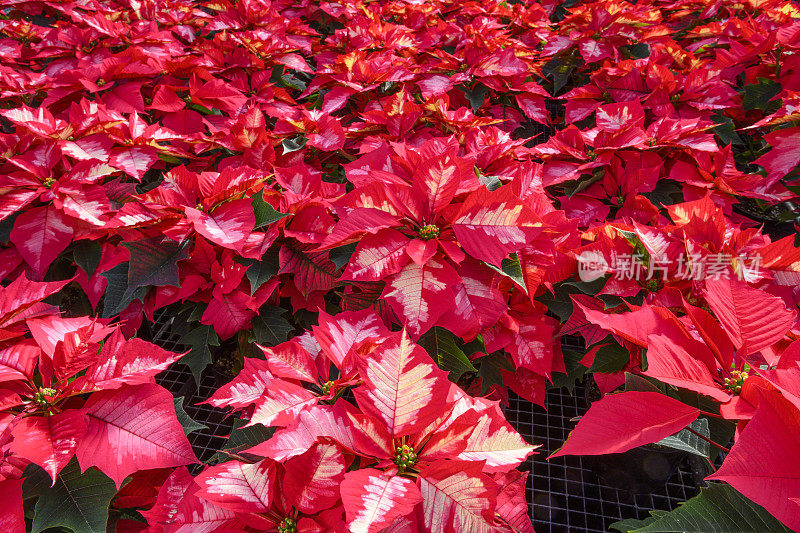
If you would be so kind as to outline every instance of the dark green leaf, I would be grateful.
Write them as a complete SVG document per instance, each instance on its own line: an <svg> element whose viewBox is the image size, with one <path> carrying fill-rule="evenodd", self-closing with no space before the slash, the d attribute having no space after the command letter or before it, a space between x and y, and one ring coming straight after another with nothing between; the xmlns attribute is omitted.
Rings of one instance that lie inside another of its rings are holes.
<svg viewBox="0 0 800 533"><path fill-rule="evenodd" d="M489 267L500 274L509 278L517 284L527 295L527 289L522 275L522 271L519 259L516 253L512 253L509 257L505 258L501 261L501 268L484 262Z"/></svg>
<svg viewBox="0 0 800 533"><path fill-rule="evenodd" d="M105 533L108 520L109 503L117 492L114 482L104 474L94 468L89 469L81 475L77 459L73 458L57 477L54 486L50 487L50 483L33 480L26 491L30 495L38 495L31 533L38 533L49 528L66 527L77 533ZM48 481L49 477L40 469Z"/></svg>
<svg viewBox="0 0 800 533"><path fill-rule="evenodd" d="M122 244L130 251L130 260L128 268L128 279L129 291L140 287L159 286L179 286L179 270L177 262L188 258L188 240L180 243L164 237L156 237Z"/></svg>
<svg viewBox="0 0 800 533"><path fill-rule="evenodd" d="M272 427L267 427L261 424L255 424L245 427L249 420L235 419L230 436L219 452L212 457L210 462L221 462L227 460L229 453L237 453L257 445L269 439L274 433L276 428Z"/></svg>
<svg viewBox="0 0 800 533"><path fill-rule="evenodd" d="M766 109L770 100L781 92L782 88L780 84L771 80L764 78L757 78L758 83L745 85L742 96L742 106L744 110L761 109Z"/></svg>
<svg viewBox="0 0 800 533"><path fill-rule="evenodd" d="M573 181L565 185L565 193L568 198L571 198L577 194L587 189L593 184L602 180L605 175L605 170L601 168L595 170L590 176Z"/></svg>
<svg viewBox="0 0 800 533"><path fill-rule="evenodd" d="M489 88L481 83L476 83L471 89L464 87L460 87L465 96L470 103L473 111L475 113L482 107L485 97L489 90Z"/></svg>
<svg viewBox="0 0 800 533"><path fill-rule="evenodd" d="M348 263L357 246L358 242L352 243L329 250L329 259L336 265L337 269L342 267Z"/></svg>
<svg viewBox="0 0 800 533"><path fill-rule="evenodd" d="M736 426L735 422L716 417L707 417L709 428L710 438L715 442L723 446L729 446L730 442L733 437ZM678 389L673 395L685 404L690 405L706 412L719 413L719 402L701 394L684 389ZM713 462L719 454L719 450L716 446L709 449L710 458Z"/></svg>
<svg viewBox="0 0 800 533"><path fill-rule="evenodd" d="M10 235L17 217L22 212L20 211L7 217L0 221L0 244L8 244L10 240Z"/></svg>
<svg viewBox="0 0 800 533"><path fill-rule="evenodd" d="M597 295L596 297L603 302L605 310L611 309L616 307L624 303L624 299L616 295L610 294L603 294L601 295Z"/></svg>
<svg viewBox="0 0 800 533"><path fill-rule="evenodd" d="M91 277L99 264L102 257L102 248L98 241L84 240L74 243L73 256L75 263L86 273L88 277Z"/></svg>
<svg viewBox="0 0 800 533"><path fill-rule="evenodd" d="M289 214L279 212L263 199L263 191L257 194L253 197L252 204L255 216L255 230L273 223L285 217L290 216Z"/></svg>
<svg viewBox="0 0 800 533"><path fill-rule="evenodd" d="M191 312L187 318L187 322L199 322L203 315L207 306L203 304L199 303L195 303L191 311Z"/></svg>
<svg viewBox="0 0 800 533"><path fill-rule="evenodd" d="M477 370L469 359L458 345L455 335L443 328L436 326L421 336L418 342L437 363L442 370L449 372L449 379L453 382L457 382L465 372L476 372Z"/></svg>
<svg viewBox="0 0 800 533"><path fill-rule="evenodd" d="M575 65L571 59L561 58L556 58L543 66L542 71L548 78L552 79L553 85L552 95L556 96L566 84L575 68Z"/></svg>
<svg viewBox="0 0 800 533"><path fill-rule="evenodd" d="M701 490L701 494L687 501L671 512L651 512L655 515L645 520L626 520L609 526L622 532L661 533L681 532L692 533L744 533L789 532L789 530L763 508L748 499L728 484L713 483Z"/></svg>
<svg viewBox="0 0 800 533"><path fill-rule="evenodd" d="M248 422L247 420L237 419L234 422L233 429L230 436L221 449L226 450L238 450L254 446L268 440L276 429L272 427L267 427L261 424L254 424L248 427L244 427Z"/></svg>
<svg viewBox="0 0 800 533"><path fill-rule="evenodd" d="M301 150L305 145L307 141L306 137L301 135L293 139L284 139L282 143L284 155L296 151Z"/></svg>
<svg viewBox="0 0 800 533"><path fill-rule="evenodd" d="M284 72L284 66L279 64L273 66L270 75L269 81L273 84L277 84L279 83Z"/></svg>
<svg viewBox="0 0 800 533"><path fill-rule="evenodd" d="M201 424L190 417L184 410L183 405L184 397L175 397L173 400L178 421L181 423L185 435L188 435L193 432L203 429L208 429L208 426Z"/></svg>
<svg viewBox="0 0 800 533"><path fill-rule="evenodd" d="M735 130L735 126L732 118L718 114L714 114L711 118L718 125L713 128L715 133L724 145L743 145L744 141Z"/></svg>
<svg viewBox="0 0 800 533"><path fill-rule="evenodd" d="M265 254L260 261L255 261L250 264L246 272L246 276L250 282L251 296L262 285L276 275L279 270L278 255L277 250L270 249Z"/></svg>
<svg viewBox="0 0 800 533"><path fill-rule="evenodd" d="M287 340L289 333L294 329L283 316L284 310L281 308L268 305L265 305L260 308L259 313L253 320L253 333L256 340L259 344L270 346L274 346Z"/></svg>
<svg viewBox="0 0 800 533"><path fill-rule="evenodd" d="M220 342L218 337L212 326L206 325L199 325L193 329L181 339L181 343L191 346L191 351L179 359L180 363L188 367L192 373L196 384L199 386L201 375L205 368L210 364L212 359L211 355L210 346L219 346Z"/></svg>
<svg viewBox="0 0 800 533"><path fill-rule="evenodd" d="M484 353L486 352L485 344L480 334L475 339L463 345L462 350L466 354L473 354L477 352Z"/></svg>
<svg viewBox="0 0 800 533"><path fill-rule="evenodd" d="M658 510L653 510L650 517L640 520L634 518L630 518L616 522L610 525L610 527L621 532L628 532L652 523L658 519L665 512Z"/></svg>
<svg viewBox="0 0 800 533"><path fill-rule="evenodd" d="M602 277L592 281L587 282L576 280L570 280L563 282L565 286L572 287L579 292L587 295L594 296L598 294L606 284L608 277ZM576 294L578 292L571 292Z"/></svg>
<svg viewBox="0 0 800 533"><path fill-rule="evenodd" d="M562 323L567 322L573 311L572 301L569 297L570 292L568 288L561 284L553 286L554 293L546 291L534 299L546 305L550 312L556 315Z"/></svg>
<svg viewBox="0 0 800 533"><path fill-rule="evenodd" d="M625 391L656 392L665 393L666 387L662 384L656 384L652 382L653 378L650 378L637 374L626 372L625 375Z"/></svg>
<svg viewBox="0 0 800 533"><path fill-rule="evenodd" d="M630 361L630 355L627 350L617 344L608 344L599 348L595 356L595 358L589 370L592 373L613 373L622 370L626 364Z"/></svg>
<svg viewBox="0 0 800 533"><path fill-rule="evenodd" d="M553 285L553 294L546 291L535 299L546 305L550 311L558 317L562 323L567 321L572 314L573 310L573 304L570 295L577 294L585 294L594 295L601 290L606 281L606 277L590 282L586 282L571 280Z"/></svg>
<svg viewBox="0 0 800 533"><path fill-rule="evenodd" d="M551 378L552 380L552 388L560 389L561 388L567 388L572 395L577 381L582 380L588 369L579 363L585 354L574 350L562 350L565 366L567 373L553 373Z"/></svg>
<svg viewBox="0 0 800 533"><path fill-rule="evenodd" d="M501 370L505 370L510 372L514 372L515 368L505 355L499 352L474 360L472 363L478 366L478 376L482 378L482 393L485 393L493 385L502 386L502 375Z"/></svg>
<svg viewBox="0 0 800 533"><path fill-rule="evenodd" d="M485 175L479 172L478 173L478 178L479 182L483 184L490 191L494 191L501 187L503 184L499 177L494 175Z"/></svg>
<svg viewBox="0 0 800 533"><path fill-rule="evenodd" d="M650 49L648 44L644 43L638 43L636 44L626 45L622 47L625 51L627 51L631 58L636 59L642 59L650 57Z"/></svg>
<svg viewBox="0 0 800 533"><path fill-rule="evenodd" d="M659 445L692 453L704 457L709 457L709 452L710 444L694 433L686 429L684 429L676 434L665 438L657 443ZM711 437L710 436L708 420L704 418L698 418L687 427L707 438Z"/></svg>
<svg viewBox="0 0 800 533"><path fill-rule="evenodd" d="M683 202L683 189L681 184L673 180L667 179L659 179L654 190L649 192L641 193L657 207L661 207Z"/></svg>
<svg viewBox="0 0 800 533"><path fill-rule="evenodd" d="M128 285L128 263L126 262L100 274L108 280L108 285L104 294L102 318L110 318L120 313L135 299L143 300L148 289L146 286L131 290Z"/></svg>
<svg viewBox="0 0 800 533"><path fill-rule="evenodd" d="M159 159L163 161L172 164L177 165L186 164L183 160L177 157L167 154L161 153L157 153Z"/></svg>
<svg viewBox="0 0 800 533"><path fill-rule="evenodd" d="M299 91L305 91L307 84L303 81L291 74L288 73L281 76L281 80L285 86L293 88Z"/></svg>
<svg viewBox="0 0 800 533"><path fill-rule="evenodd" d="M204 115L219 115L222 113L218 110L210 109L197 103L190 103L188 107Z"/></svg>

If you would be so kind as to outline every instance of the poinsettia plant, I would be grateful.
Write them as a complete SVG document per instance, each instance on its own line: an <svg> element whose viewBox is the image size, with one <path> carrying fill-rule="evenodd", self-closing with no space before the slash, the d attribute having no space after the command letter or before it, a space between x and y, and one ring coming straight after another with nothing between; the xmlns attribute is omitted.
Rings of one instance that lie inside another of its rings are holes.
<svg viewBox="0 0 800 533"><path fill-rule="evenodd" d="M593 404L559 454L601 454L690 435L710 445L709 487L671 517L734 501L797 530L797 501L794 440L798 416L797 327L800 245L797 239L800 118L798 110L798 9L788 0L725 2L491 1L172 1L165 3L113 0L74 4L42 0L14 0L0 12L0 480L0 494L14 504L0 519L4 532L64 527L75 531L300 530L530 530L520 466L532 450L505 422L500 407L513 394L543 406L548 389L591 379L605 397ZM215 389L197 400L232 414L263 442L238 443L200 467L185 435L192 422L159 381L178 364L190 369L196 391L213 379ZM152 345L165 322L182 348L172 351ZM725 529L724 516L713 515L706 529Z"/></svg>
<svg viewBox="0 0 800 533"><path fill-rule="evenodd" d="M179 358L180 354L169 352L140 339L125 339L118 327L110 327L102 320L89 317L62 318L56 308L42 303L31 303L31 296L39 299L61 287L64 283L36 283L20 278L21 282L2 290L7 315L14 313L25 322L20 333L28 333L30 337L18 335L4 342L0 354L2 362L2 430L4 482L18 490L13 499L19 500L21 486L13 481L20 478L25 465L32 464L44 469L53 485L63 482L59 476L75 456L82 470L97 468L118 487L131 474L141 469L172 467L195 463L197 459L178 420L172 395L154 382L154 376ZM8 517L10 530L24 528L21 505L12 502L3 513ZM27 294L18 292L23 287L29 290Z"/></svg>
<svg viewBox="0 0 800 533"><path fill-rule="evenodd" d="M242 522L269 530L330 530L375 532L394 528L439 531L447 522L457 529L490 529L504 531L533 531L527 515L522 474L513 470L534 451L505 420L497 402L473 398L455 386L405 330L389 334L375 314L343 314L306 336L265 351L266 360L245 368L211 403L236 407L253 406L250 422L282 426L268 441L240 452L233 460L207 468L192 482L199 486L173 501L173 513L167 508L151 515L167 524L199 526L194 509L202 509L203 522L212 521L220 528ZM334 368L325 352L343 354L345 371L334 382L317 377L319 368ZM339 398L343 386L352 389L355 405ZM253 454L264 459L245 462L241 457Z"/></svg>

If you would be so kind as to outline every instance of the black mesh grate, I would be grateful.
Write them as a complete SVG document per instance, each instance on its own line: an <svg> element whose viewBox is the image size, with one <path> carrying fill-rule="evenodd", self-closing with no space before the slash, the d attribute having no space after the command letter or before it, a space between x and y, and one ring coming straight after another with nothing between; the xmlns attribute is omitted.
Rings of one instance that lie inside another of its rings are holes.
<svg viewBox="0 0 800 533"><path fill-rule="evenodd" d="M659 455L649 456L644 452L632 457L608 456L604 458L562 457L547 461L546 457L561 446L575 425L572 419L583 414L587 409L583 388L579 385L572 396L564 388L547 391L546 410L517 397L511 397L505 412L509 422L531 443L543 445L524 467L532 469L527 488L527 496L535 530L539 533L550 532L555 533L581 531L592 532L606 532L612 522L627 518L646 518L652 509L671 510L697 493L694 473L687 459L678 453L672 458ZM641 481L627 472L636 470L635 463L643 462L670 479L643 486ZM674 474L670 476L670 471L677 466Z"/></svg>
<svg viewBox="0 0 800 533"><path fill-rule="evenodd" d="M183 407L187 414L198 423L205 425L209 429L200 429L189 434L188 438L198 458L202 461L208 461L225 443L233 427L233 417L226 417L226 411L207 405L195 405L211 397L217 387L217 381L209 366L203 374L199 388L195 387L194 377L186 366L176 363L156 377L156 381L177 397L184 396ZM172 332L171 323L173 319L164 313L155 313L155 322L152 326L153 342L167 350L183 353L190 348L180 343L180 337Z"/></svg>

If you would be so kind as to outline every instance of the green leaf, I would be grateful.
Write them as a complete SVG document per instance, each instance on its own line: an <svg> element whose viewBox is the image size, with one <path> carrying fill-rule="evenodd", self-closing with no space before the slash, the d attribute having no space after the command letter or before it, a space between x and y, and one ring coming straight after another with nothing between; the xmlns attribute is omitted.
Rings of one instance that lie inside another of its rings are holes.
<svg viewBox="0 0 800 533"><path fill-rule="evenodd" d="M584 353L572 350L562 349L565 367L567 371L567 374L559 373L553 373L551 377L552 383L551 388L557 389L562 388L567 388L570 394L573 394L576 382L584 378L588 368L578 363L583 358Z"/></svg>
<svg viewBox="0 0 800 533"><path fill-rule="evenodd" d="M173 400L178 421L180 422L184 430L184 434L188 436L191 433L203 429L208 429L208 426L201 424L190 417L185 411L183 407L184 397L175 397Z"/></svg>
<svg viewBox="0 0 800 533"><path fill-rule="evenodd" d="M757 78L758 83L745 85L742 96L742 106L744 110L760 109L765 110L769 104L771 99L776 96L781 92L782 88L780 84L771 80L764 78Z"/></svg>
<svg viewBox="0 0 800 533"><path fill-rule="evenodd" d="M194 304L192 308L190 313L186 319L189 322L198 322L201 320L207 306L196 302L191 302Z"/></svg>
<svg viewBox="0 0 800 533"><path fill-rule="evenodd" d="M337 269L342 267L348 263L357 246L357 242L334 248L329 251L329 259L336 265Z"/></svg>
<svg viewBox="0 0 800 533"><path fill-rule="evenodd" d="M465 96L470 103L473 111L475 114L481 108L485 100L485 96L488 92L489 88L481 83L476 83L471 89L464 87L460 87L461 91L464 92Z"/></svg>
<svg viewBox="0 0 800 533"><path fill-rule="evenodd" d="M575 68L574 59L559 57L552 60L542 67L542 71L545 76L552 79L553 85L553 89L552 93L555 97L565 85Z"/></svg>
<svg viewBox="0 0 800 533"><path fill-rule="evenodd" d="M659 179L653 191L647 192L643 192L642 195L652 202L657 207L662 207L678 203L683 202L683 189L681 184L671 179Z"/></svg>
<svg viewBox="0 0 800 533"><path fill-rule="evenodd" d="M135 299L143 300L148 289L146 286L131 290L128 284L128 263L126 262L100 274L108 280L108 285L104 294L102 318L110 318L120 313Z"/></svg>
<svg viewBox="0 0 800 533"><path fill-rule="evenodd" d="M654 383L654 378L651 378L637 374L626 372L625 375L625 391L657 392L666 394L666 386L660 382Z"/></svg>
<svg viewBox="0 0 800 533"><path fill-rule="evenodd" d="M730 144L737 145L744 145L744 142L741 137L735 130L736 128L732 118L720 114L716 114L711 117L712 121L719 124L712 129L725 146Z"/></svg>
<svg viewBox="0 0 800 533"><path fill-rule="evenodd" d="M631 58L636 59L641 59L648 58L651 52L648 43L638 43L636 44L626 45L620 48L625 50L629 53Z"/></svg>
<svg viewBox="0 0 800 533"><path fill-rule="evenodd" d="M272 427L267 427L262 424L255 424L245 427L249 420L235 419L233 429L230 436L221 449L224 450L239 450L251 447L261 443L269 439L276 430Z"/></svg>
<svg viewBox="0 0 800 533"><path fill-rule="evenodd" d="M562 283L568 287L572 287L581 293L592 296L596 296L603 288L608 280L608 276L604 276L590 282L586 282L577 280L569 280ZM578 292L572 292L576 294Z"/></svg>
<svg viewBox="0 0 800 533"><path fill-rule="evenodd" d="M264 255L260 261L252 261L247 268L246 275L250 282L251 292L252 296L258 288L278 273L279 269L278 250L269 249Z"/></svg>
<svg viewBox="0 0 800 533"><path fill-rule="evenodd" d="M449 372L449 379L453 382L457 382L465 372L477 372L476 368L458 345L456 336L442 327L436 326L421 336L418 342L437 363L442 370Z"/></svg>
<svg viewBox="0 0 800 533"><path fill-rule="evenodd" d="M641 241L639 237L635 232L617 229L617 232L621 234L629 243L633 248L633 252L634 260L638 261L645 266L650 264L650 253Z"/></svg>
<svg viewBox="0 0 800 533"><path fill-rule="evenodd" d="M290 216L289 214L279 212L263 199L263 190L253 197L252 204L255 216L255 230L273 223L285 217Z"/></svg>
<svg viewBox="0 0 800 533"><path fill-rule="evenodd" d="M697 455L708 458L710 445L709 443L687 429L683 429L675 435L669 436L656 443L659 445L688 452ZM708 420L704 418L698 418L687 427L709 439L710 435Z"/></svg>
<svg viewBox="0 0 800 533"><path fill-rule="evenodd" d="M613 523L609 527L622 532L628 532L652 523L658 519L665 512L658 510L653 510L650 517L640 520L634 518L630 518Z"/></svg>
<svg viewBox="0 0 800 533"><path fill-rule="evenodd" d="M602 180L605 175L605 169L599 168L594 171L591 175L585 178L580 178L577 180L569 183L565 185L565 193L568 198L571 198L577 194L587 189L593 184Z"/></svg>
<svg viewBox="0 0 800 533"><path fill-rule="evenodd" d="M748 499L728 484L713 483L701 490L701 494L687 501L671 512L651 512L654 516L644 520L630 520L614 523L610 527L622 532L661 533L675 532L698 533L742 533L789 532L789 530L763 508Z"/></svg>
<svg viewBox="0 0 800 533"><path fill-rule="evenodd" d="M88 277L92 276L99 264L102 257L102 248L98 241L84 240L74 243L73 253L73 257L76 264L86 273Z"/></svg>
<svg viewBox="0 0 800 533"><path fill-rule="evenodd" d="M55 483L51 488L49 477L42 468L37 469L34 474L25 480L25 492L29 495L38 495L31 533L38 533L50 528L65 527L77 533L105 533L108 520L109 503L117 492L114 482L99 470L91 468L81 475L77 459L73 458L57 477Z"/></svg>
<svg viewBox="0 0 800 533"><path fill-rule="evenodd" d="M204 370L212 361L210 346L219 346L220 342L218 337L212 326L206 325L199 325L193 329L181 339L181 343L191 346L191 351L187 354L180 358L178 362L188 367L192 373L195 383L198 387L201 379L201 375Z"/></svg>
<svg viewBox="0 0 800 533"><path fill-rule="evenodd" d="M220 115L219 110L210 109L197 103L190 103L188 107L204 115Z"/></svg>
<svg viewBox="0 0 800 533"><path fill-rule="evenodd" d="M595 296L603 302L605 310L611 309L623 304L625 301L623 298L613 294L604 294L600 295Z"/></svg>
<svg viewBox="0 0 800 533"><path fill-rule="evenodd" d="M515 367L502 352L496 352L487 356L474 360L473 363L478 365L478 375L482 380L482 393L486 393L492 385L502 386L502 375L501 370L505 370L511 372L515 372Z"/></svg>
<svg viewBox="0 0 800 533"><path fill-rule="evenodd" d="M22 211L19 211L1 220L0 221L0 244L8 244L10 240L10 235L14 225L16 219Z"/></svg>
<svg viewBox="0 0 800 533"><path fill-rule="evenodd" d="M178 165L184 164L184 161L177 157L167 154L161 153L157 153L159 159L167 163Z"/></svg>
<svg viewBox="0 0 800 533"><path fill-rule="evenodd" d="M274 346L287 340L289 333L294 329L282 315L286 312L282 308L268 305L265 305L260 308L259 313L253 320L253 334L257 343L269 346Z"/></svg>
<svg viewBox="0 0 800 533"><path fill-rule="evenodd" d="M300 135L294 139L284 139L282 142L283 150L283 154L285 155L292 152L300 150L305 146L307 140L304 136Z"/></svg>
<svg viewBox="0 0 800 533"><path fill-rule="evenodd" d="M212 457L210 462L220 462L226 460L229 455L224 452L235 453L250 448L268 440L273 434L276 428L272 427L267 427L261 424L255 424L245 427L249 420L235 419L230 436L219 452Z"/></svg>
<svg viewBox="0 0 800 533"><path fill-rule="evenodd" d="M508 258L504 258L501 262L501 268L486 262L483 263L493 270L502 275L509 278L513 281L527 294L527 289L523 278L521 266L518 257L516 253L512 253Z"/></svg>
<svg viewBox="0 0 800 533"><path fill-rule="evenodd" d="M546 305L551 312L557 316L562 323L567 321L573 312L573 304L570 295L577 294L585 294L594 295L601 290L607 278L603 277L591 282L576 281L572 280L559 283L554 285L552 294L546 291L535 299Z"/></svg>
<svg viewBox="0 0 800 533"><path fill-rule="evenodd" d="M736 423L732 421L717 417L708 417L709 431L710 437L714 442L723 446L727 446L731 441L735 433ZM677 389L673 394L677 399L686 404L707 412L715 413L719 413L719 402L699 393L685 389ZM709 452L710 459L714 461L719 454L720 450L716 447L710 447Z"/></svg>
<svg viewBox="0 0 800 533"><path fill-rule="evenodd" d="M630 355L626 349L616 344L608 344L599 348L595 356L595 358L589 370L590 373L613 373L622 370L626 364L630 361Z"/></svg>
<svg viewBox="0 0 800 533"><path fill-rule="evenodd" d="M129 292L139 287L162 286L179 286L179 271L177 262L189 258L188 240L180 243L164 237L157 237L121 244L130 250L130 260L128 264L128 278Z"/></svg>
<svg viewBox="0 0 800 533"><path fill-rule="evenodd" d="M477 178L479 182L485 186L489 191L494 191L501 187L503 184L499 176L493 175L486 175L477 167L475 167L475 173Z"/></svg>
<svg viewBox="0 0 800 533"><path fill-rule="evenodd" d="M299 91L305 91L307 84L303 81L291 74L288 73L281 76L281 80L287 87L291 87Z"/></svg>

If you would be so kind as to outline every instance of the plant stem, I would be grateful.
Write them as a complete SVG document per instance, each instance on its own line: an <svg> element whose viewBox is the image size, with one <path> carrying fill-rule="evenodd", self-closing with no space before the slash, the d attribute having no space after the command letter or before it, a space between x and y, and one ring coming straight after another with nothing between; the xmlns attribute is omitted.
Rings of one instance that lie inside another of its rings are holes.
<svg viewBox="0 0 800 533"><path fill-rule="evenodd" d="M689 427L684 428L692 433L720 450L730 454L730 449L725 447L718 444L712 440L697 432Z"/></svg>
<svg viewBox="0 0 800 533"><path fill-rule="evenodd" d="M722 415L705 411L701 410L699 410L700 414L702 415L709 416L714 418L725 419Z"/></svg>

